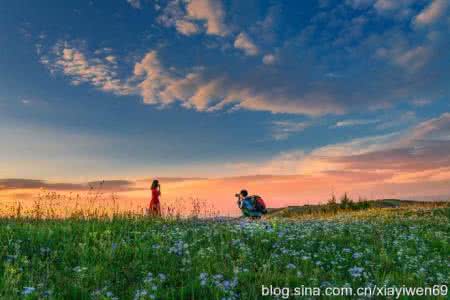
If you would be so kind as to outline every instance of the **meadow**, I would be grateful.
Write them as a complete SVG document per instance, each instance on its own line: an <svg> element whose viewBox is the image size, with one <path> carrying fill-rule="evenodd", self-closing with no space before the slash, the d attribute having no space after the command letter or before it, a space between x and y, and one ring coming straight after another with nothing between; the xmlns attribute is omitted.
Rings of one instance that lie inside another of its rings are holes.
<svg viewBox="0 0 450 300"><path fill-rule="evenodd" d="M305 299L324 299L329 297L308 294L307 288L315 287L323 292L326 287L352 288L395 287L436 287L443 293L450 280L450 208L446 205L436 206L418 206L403 208L388 208L372 207L362 210L322 213L301 217L297 214L282 216L272 215L260 221L218 217L207 219L194 217L184 218L169 216L162 218L152 218L135 215L118 215L98 217L74 216L64 219L17 216L0 219L0 299L271 299L275 296L263 296L261 287L272 287L280 299L291 297L298 286ZM448 295L424 298L448 299ZM338 298L358 298L347 294ZM412 299L403 295L398 299Z"/></svg>

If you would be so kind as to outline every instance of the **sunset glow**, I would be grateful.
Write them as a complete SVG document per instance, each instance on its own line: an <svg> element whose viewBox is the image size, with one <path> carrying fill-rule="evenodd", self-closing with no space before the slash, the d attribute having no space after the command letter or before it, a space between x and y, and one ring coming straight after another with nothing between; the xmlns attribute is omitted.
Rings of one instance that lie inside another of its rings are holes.
<svg viewBox="0 0 450 300"><path fill-rule="evenodd" d="M15 210L19 204L26 210L32 210L37 200L52 192L59 197L58 207L75 207L79 196L80 205L89 206L89 197L96 193L105 207L142 213L149 204L151 179L159 178L162 189L161 203L167 208L173 206L189 213L193 201L201 201L209 210L222 215L238 215L234 194L244 188L263 197L270 207L323 203L333 195L348 193L354 198L376 199L389 198L431 200L449 200L450 193L450 4L441 0L382 1L298 1L294 2L197 0L185 1L76 1L69 3L58 1L20 1L2 3L0 10L0 196L2 211Z"/></svg>

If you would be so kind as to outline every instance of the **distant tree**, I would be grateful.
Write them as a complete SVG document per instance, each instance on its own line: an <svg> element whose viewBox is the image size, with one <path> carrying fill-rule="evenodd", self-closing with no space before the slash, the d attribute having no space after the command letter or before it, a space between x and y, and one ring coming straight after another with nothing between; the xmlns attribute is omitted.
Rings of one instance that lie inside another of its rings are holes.
<svg viewBox="0 0 450 300"><path fill-rule="evenodd" d="M367 209L371 206L370 205L369 201L365 198L360 197L359 196L357 204L356 202L355 204L355 208L358 209Z"/></svg>
<svg viewBox="0 0 450 300"><path fill-rule="evenodd" d="M331 196L331 197L327 202L327 204L323 207L324 212L330 212L337 213L338 207L339 207L337 203L336 196L335 198L334 192Z"/></svg>
<svg viewBox="0 0 450 300"><path fill-rule="evenodd" d="M331 206L335 206L337 203L336 196L335 198L334 192L331 197L328 201L327 204Z"/></svg>
<svg viewBox="0 0 450 300"><path fill-rule="evenodd" d="M346 193L341 197L340 202L340 207L343 209L352 208L354 203L353 204L353 200L349 197L347 193Z"/></svg>

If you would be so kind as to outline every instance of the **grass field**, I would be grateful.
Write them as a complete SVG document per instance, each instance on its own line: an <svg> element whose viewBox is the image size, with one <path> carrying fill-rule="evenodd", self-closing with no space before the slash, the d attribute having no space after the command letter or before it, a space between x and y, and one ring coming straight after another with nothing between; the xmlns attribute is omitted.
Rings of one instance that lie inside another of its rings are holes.
<svg viewBox="0 0 450 300"><path fill-rule="evenodd" d="M262 287L290 287L290 297L295 287L353 287L393 286L424 287L448 285L450 277L450 207L416 207L403 209L375 208L299 219L273 216L264 221L179 219L153 219L140 217L125 217L94 219L39 220L22 218L0 219L0 299L262 299ZM280 298L287 298L287 289L278 291ZM321 297L311 296L305 298L314 299ZM403 295L400 299L411 299ZM448 299L446 295L439 299Z"/></svg>

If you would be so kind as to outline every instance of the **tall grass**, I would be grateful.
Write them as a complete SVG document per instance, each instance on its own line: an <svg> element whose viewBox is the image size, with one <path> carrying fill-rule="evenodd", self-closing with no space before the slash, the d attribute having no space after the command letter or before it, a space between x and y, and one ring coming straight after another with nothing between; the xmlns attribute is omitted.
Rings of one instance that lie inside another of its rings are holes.
<svg viewBox="0 0 450 300"><path fill-rule="evenodd" d="M53 219L73 218L92 219L98 218L127 217L136 217L147 216L148 201L135 204L125 200L120 199L115 193L106 193L99 189L90 188L88 192L82 194L76 193L65 193L65 194L43 190L30 200L5 203L0 202L0 217L5 218ZM219 214L212 203L194 197L184 198L180 197L170 201L162 201L161 205L162 217L173 218L198 217L213 217Z"/></svg>

